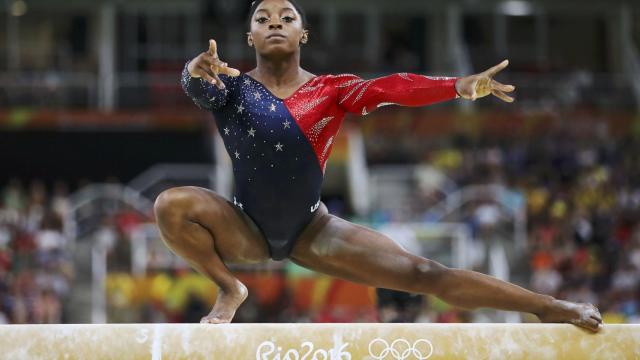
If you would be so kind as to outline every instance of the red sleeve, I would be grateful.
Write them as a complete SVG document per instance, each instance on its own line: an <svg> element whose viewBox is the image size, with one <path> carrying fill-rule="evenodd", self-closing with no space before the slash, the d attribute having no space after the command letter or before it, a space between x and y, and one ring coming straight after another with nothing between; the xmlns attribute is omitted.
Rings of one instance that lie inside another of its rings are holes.
<svg viewBox="0 0 640 360"><path fill-rule="evenodd" d="M455 88L455 84L458 78L452 77L432 77L408 73L399 73L370 80L364 80L357 76L349 74L335 76L335 85L338 91L338 103L341 108L350 113L365 115L382 106L391 105L418 107L458 98Z"/></svg>

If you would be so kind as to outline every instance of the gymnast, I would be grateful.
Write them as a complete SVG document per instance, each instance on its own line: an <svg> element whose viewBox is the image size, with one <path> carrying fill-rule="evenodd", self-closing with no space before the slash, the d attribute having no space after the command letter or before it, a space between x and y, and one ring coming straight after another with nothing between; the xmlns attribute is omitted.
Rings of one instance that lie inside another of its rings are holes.
<svg viewBox="0 0 640 360"><path fill-rule="evenodd" d="M300 48L309 41L304 11L295 0L258 0L251 5L247 45L255 48L257 67L244 74L219 59L216 41L210 39L208 50L187 62L182 73L181 86L198 107L212 112L232 163L235 182L234 197L229 200L210 190L196 187L179 187L166 190L156 198L154 210L163 241L174 253L183 258L196 270L212 280L220 289L215 305L202 322L215 324L231 322L237 309L247 297L248 290L225 265L288 259L305 268L370 286L437 296L453 306L469 309L484 307L535 314L543 322L571 323L595 331L602 325L601 315L595 306L564 301L540 294L477 272L446 267L439 263L407 252L385 235L330 214L320 199L320 190L332 144L346 114L366 115L383 106L394 105L418 107L459 98L474 100L491 94L506 102L515 100L507 94L515 90L514 86L501 84L492 78L508 65L507 60L481 73L461 78L437 77L404 73L368 80L349 74L316 76L300 67Z"/></svg>

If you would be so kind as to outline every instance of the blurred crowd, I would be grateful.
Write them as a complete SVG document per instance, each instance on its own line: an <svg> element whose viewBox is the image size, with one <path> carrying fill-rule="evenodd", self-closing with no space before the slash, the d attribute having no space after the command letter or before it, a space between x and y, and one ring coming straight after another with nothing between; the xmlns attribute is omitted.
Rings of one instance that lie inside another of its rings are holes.
<svg viewBox="0 0 640 360"><path fill-rule="evenodd" d="M69 210L68 191L65 183L57 182L50 193L42 182L34 181L29 184L24 184L17 180L12 180L0 191L0 323L58 323L66 321L63 309L64 300L69 297L74 276L74 267L69 249L70 241L64 231L64 220Z"/></svg>
<svg viewBox="0 0 640 360"><path fill-rule="evenodd" d="M536 179L520 179L519 184L526 193L528 202L530 264L532 269L531 286L534 290L569 300L599 304L607 322L640 322L640 156L640 139L576 139L558 134L543 141L541 146L536 146L539 158L552 160L545 166L539 159L534 168L543 168L537 171L541 176Z"/></svg>
<svg viewBox="0 0 640 360"><path fill-rule="evenodd" d="M527 258L530 281L527 285L533 290L571 301L592 303L598 305L607 323L640 322L640 137L629 135L623 138L610 137L606 129L595 127L586 131L575 131L570 124L545 133L543 137L523 138L516 136L497 139L459 136L447 144L441 144L425 153L424 162L444 173L460 187L481 184L502 185L512 193L507 202L515 203L524 202L527 213ZM513 222L487 193L486 200L472 201L463 212L462 219L470 225L477 239L488 229L500 230L500 224ZM436 202L428 191L421 194L423 202ZM511 264L517 270L519 264Z"/></svg>

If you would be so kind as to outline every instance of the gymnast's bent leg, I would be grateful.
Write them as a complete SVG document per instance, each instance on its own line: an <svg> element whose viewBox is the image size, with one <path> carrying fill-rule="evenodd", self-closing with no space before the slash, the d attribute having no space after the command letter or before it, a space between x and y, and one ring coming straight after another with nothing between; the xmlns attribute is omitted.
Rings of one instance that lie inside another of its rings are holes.
<svg viewBox="0 0 640 360"><path fill-rule="evenodd" d="M156 200L154 208L156 219L163 241L174 253L183 258L196 270L210 279L219 287L219 293L212 311L201 321L207 323L227 323L231 321L237 309L247 297L249 291L229 270L225 264L236 263L253 263L267 261L269 257L267 245L259 230L246 215L217 193L203 188L193 187L180 187L167 190L160 194Z"/></svg>
<svg viewBox="0 0 640 360"><path fill-rule="evenodd" d="M538 294L515 285L481 273L466 270L449 268L431 260L408 253L391 239L382 234L368 228L354 224L329 214L324 204L318 209L319 213L301 235L293 249L291 258L295 263L313 270L371 286L424 294L432 294L455 306L468 309L486 307L504 310L526 312L535 314L544 322L568 322L597 332L602 320L598 311L592 304L578 304L557 300L550 296Z"/></svg>

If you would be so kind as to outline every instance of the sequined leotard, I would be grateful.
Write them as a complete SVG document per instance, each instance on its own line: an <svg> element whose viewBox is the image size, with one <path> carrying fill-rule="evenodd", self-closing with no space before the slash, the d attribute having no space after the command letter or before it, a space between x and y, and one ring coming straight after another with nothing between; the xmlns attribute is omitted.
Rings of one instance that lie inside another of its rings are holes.
<svg viewBox="0 0 640 360"><path fill-rule="evenodd" d="M221 90L200 78L191 78L185 65L182 75L182 86L186 93L200 108L212 111L227 151L231 157L235 181L234 204L244 211L258 226L267 240L271 256L275 261L288 257L296 239L313 217L320 204L320 190L326 165L334 140L346 113L365 115L384 105L421 106L456 98L455 84L456 78L437 78L414 74L402 73L366 81L352 74L318 76L307 82L291 96L285 99L278 98L259 82L246 74L236 77L220 76L227 89Z"/></svg>

